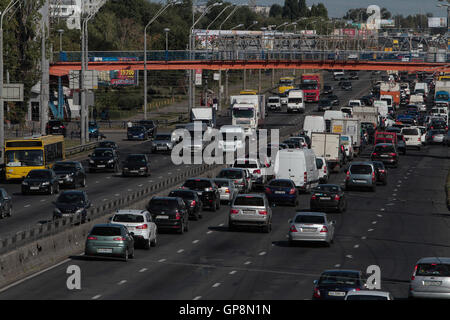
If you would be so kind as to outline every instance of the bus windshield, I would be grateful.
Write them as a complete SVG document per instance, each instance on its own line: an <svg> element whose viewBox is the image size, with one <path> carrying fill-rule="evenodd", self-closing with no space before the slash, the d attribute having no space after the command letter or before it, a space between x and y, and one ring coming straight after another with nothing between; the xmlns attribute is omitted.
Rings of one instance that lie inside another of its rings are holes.
<svg viewBox="0 0 450 320"><path fill-rule="evenodd" d="M280 85L284 85L288 86L293 85L294 80L292 79L280 79L279 83Z"/></svg>
<svg viewBox="0 0 450 320"><path fill-rule="evenodd" d="M6 160L6 166L16 167L29 166L44 166L43 151L41 150L9 150L5 152Z"/></svg>

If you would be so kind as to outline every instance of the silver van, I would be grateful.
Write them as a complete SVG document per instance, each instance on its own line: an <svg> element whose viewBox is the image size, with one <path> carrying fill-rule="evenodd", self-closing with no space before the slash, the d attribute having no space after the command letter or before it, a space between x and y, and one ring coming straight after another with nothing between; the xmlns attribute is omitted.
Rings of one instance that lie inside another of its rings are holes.
<svg viewBox="0 0 450 320"><path fill-rule="evenodd" d="M369 188L373 191L377 190L376 189L376 176L375 172L376 172L373 162L351 162L346 174L346 178L345 182L346 190L350 190L352 188Z"/></svg>
<svg viewBox="0 0 450 320"><path fill-rule="evenodd" d="M446 257L427 257L425 258L421 258L416 264L409 285L409 298L425 298L450 299L450 258Z"/></svg>

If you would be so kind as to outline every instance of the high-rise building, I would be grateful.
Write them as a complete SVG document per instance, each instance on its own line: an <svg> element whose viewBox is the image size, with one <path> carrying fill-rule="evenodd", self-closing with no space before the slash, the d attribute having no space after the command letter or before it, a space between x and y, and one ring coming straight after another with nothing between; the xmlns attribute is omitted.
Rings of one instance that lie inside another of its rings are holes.
<svg viewBox="0 0 450 320"><path fill-rule="evenodd" d="M102 0L50 0L50 15L52 19L61 19L66 20L67 26L70 29L81 29L81 16L83 12L88 14L97 11L102 5L106 1Z"/></svg>

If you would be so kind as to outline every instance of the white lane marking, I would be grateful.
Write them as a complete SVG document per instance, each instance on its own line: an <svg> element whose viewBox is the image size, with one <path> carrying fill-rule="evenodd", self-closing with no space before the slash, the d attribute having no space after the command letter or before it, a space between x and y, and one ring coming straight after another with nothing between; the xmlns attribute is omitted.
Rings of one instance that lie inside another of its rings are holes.
<svg viewBox="0 0 450 320"><path fill-rule="evenodd" d="M45 199L41 199L40 202L45 202L47 200Z"/></svg>
<svg viewBox="0 0 450 320"><path fill-rule="evenodd" d="M334 265L334 267L338 268L342 265L339 264L335 264L337 265Z"/></svg>
<svg viewBox="0 0 450 320"><path fill-rule="evenodd" d="M177 251L177 253L181 253L184 252L184 249L181 249Z"/></svg>
<svg viewBox="0 0 450 320"><path fill-rule="evenodd" d="M117 284L120 285L121 285L127 282L127 280L122 280Z"/></svg>
<svg viewBox="0 0 450 320"><path fill-rule="evenodd" d="M362 236L361 238L362 240L366 240L368 238L366 236Z"/></svg>
<svg viewBox="0 0 450 320"><path fill-rule="evenodd" d="M100 298L101 296L102 295L97 295L91 298L92 300L96 300Z"/></svg>
<svg viewBox="0 0 450 320"><path fill-rule="evenodd" d="M148 180L149 183L155 182L152 180Z"/></svg>
<svg viewBox="0 0 450 320"><path fill-rule="evenodd" d="M98 182L100 181L95 181L96 184L100 183Z"/></svg>
<svg viewBox="0 0 450 320"><path fill-rule="evenodd" d="M374 231L374 229L369 229L366 231L370 232Z"/></svg>
<svg viewBox="0 0 450 320"><path fill-rule="evenodd" d="M107 177L105 178L107 179L111 179L111 177L109 176Z"/></svg>
<svg viewBox="0 0 450 320"><path fill-rule="evenodd" d="M117 197L121 195L119 194L115 194L116 195L113 195Z"/></svg>
<svg viewBox="0 0 450 320"><path fill-rule="evenodd" d="M243 264L247 265L251 264L251 261L247 261Z"/></svg>
<svg viewBox="0 0 450 320"><path fill-rule="evenodd" d="M400 179L398 182L399 184L403 182L401 181Z"/></svg>
<svg viewBox="0 0 450 320"><path fill-rule="evenodd" d="M398 195L395 193L393 193L394 198L396 196Z"/></svg>
<svg viewBox="0 0 450 320"><path fill-rule="evenodd" d="M209 230L211 231L209 231L205 233L210 234L214 231Z"/></svg>
<svg viewBox="0 0 450 320"><path fill-rule="evenodd" d="M399 190L398 189L394 189L395 192Z"/></svg>
<svg viewBox="0 0 450 320"><path fill-rule="evenodd" d="M359 244L358 244L354 245L355 250L357 248L359 248Z"/></svg>
<svg viewBox="0 0 450 320"><path fill-rule="evenodd" d="M388 203L387 206L392 206L396 204L393 203Z"/></svg>
<svg viewBox="0 0 450 320"><path fill-rule="evenodd" d="M169 175L173 174L171 173L173 172L168 172Z"/></svg>
<svg viewBox="0 0 450 320"><path fill-rule="evenodd" d="M262 256L266 254L266 252L264 251L262 252L260 252L259 255Z"/></svg>
<svg viewBox="0 0 450 320"><path fill-rule="evenodd" d="M401 185L397 185L397 187L401 187Z"/></svg>
<svg viewBox="0 0 450 320"><path fill-rule="evenodd" d="M109 200L105 198L104 200L103 198L103 201L107 201Z"/></svg>
<svg viewBox="0 0 450 320"><path fill-rule="evenodd" d="M219 226L223 226L225 224L221 223L223 224L219 224Z"/></svg>
<svg viewBox="0 0 450 320"><path fill-rule="evenodd" d="M31 206L32 205L28 204L24 206L26 208Z"/></svg>
<svg viewBox="0 0 450 320"><path fill-rule="evenodd" d="M161 259L157 262L165 262L167 260L165 259Z"/></svg>
<svg viewBox="0 0 450 320"><path fill-rule="evenodd" d="M199 242L199 240L195 240L191 243L195 244Z"/></svg>
<svg viewBox="0 0 450 320"><path fill-rule="evenodd" d="M346 258L352 259L354 257L351 255L346 255Z"/></svg>
<svg viewBox="0 0 450 320"><path fill-rule="evenodd" d="M211 287L215 288L220 286L222 284L220 283L216 283Z"/></svg>
<svg viewBox="0 0 450 320"><path fill-rule="evenodd" d="M236 273L237 271L234 270L229 273L231 275L232 275Z"/></svg>
<svg viewBox="0 0 450 320"><path fill-rule="evenodd" d="M384 217L380 214L377 214L377 217Z"/></svg>
<svg viewBox="0 0 450 320"><path fill-rule="evenodd" d="M376 221L372 221L372 224L376 224L378 222Z"/></svg>
<svg viewBox="0 0 450 320"><path fill-rule="evenodd" d="M159 175L158 179L162 179L164 177L160 176Z"/></svg>
<svg viewBox="0 0 450 320"><path fill-rule="evenodd" d="M385 211L385 208L381 208L380 211Z"/></svg>
<svg viewBox="0 0 450 320"><path fill-rule="evenodd" d="M130 192L133 190L131 189L126 190L129 192Z"/></svg>
<svg viewBox="0 0 450 320"><path fill-rule="evenodd" d="M146 271L149 269L145 268L143 268L140 270L138 271L141 272L141 273Z"/></svg>
<svg viewBox="0 0 450 320"><path fill-rule="evenodd" d="M202 296L198 296L193 299L194 300L198 300L202 298Z"/></svg>
<svg viewBox="0 0 450 320"><path fill-rule="evenodd" d="M139 184L138 187L142 187L143 185L144 184Z"/></svg>

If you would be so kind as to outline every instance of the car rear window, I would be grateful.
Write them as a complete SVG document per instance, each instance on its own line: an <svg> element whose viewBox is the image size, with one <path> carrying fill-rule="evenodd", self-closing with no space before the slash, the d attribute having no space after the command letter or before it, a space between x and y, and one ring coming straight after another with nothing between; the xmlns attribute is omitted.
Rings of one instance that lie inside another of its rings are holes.
<svg viewBox="0 0 450 320"><path fill-rule="evenodd" d="M322 169L324 163L322 159L318 158L316 158L316 165L317 169Z"/></svg>
<svg viewBox="0 0 450 320"><path fill-rule="evenodd" d="M449 277L450 275L450 265L448 264L429 263L425 264L419 264L417 267L416 276L426 276L445 277Z"/></svg>
<svg viewBox="0 0 450 320"><path fill-rule="evenodd" d="M319 192L323 191L324 192L339 192L339 188L338 186L328 185L320 185L316 187L315 186L314 191L319 191Z"/></svg>
<svg viewBox="0 0 450 320"><path fill-rule="evenodd" d="M171 135L156 135L155 140L163 140L161 141L167 140L171 140Z"/></svg>
<svg viewBox="0 0 450 320"><path fill-rule="evenodd" d="M118 227L94 227L90 233L90 235L103 236L117 236L121 235L121 229Z"/></svg>
<svg viewBox="0 0 450 320"><path fill-rule="evenodd" d="M322 274L319 281L319 285L355 285L359 283L359 278L357 273L341 272L338 272L334 273L328 273Z"/></svg>
<svg viewBox="0 0 450 320"><path fill-rule="evenodd" d="M403 129L402 132L403 135L419 135L418 130L416 129Z"/></svg>
<svg viewBox="0 0 450 320"><path fill-rule="evenodd" d="M325 220L323 216L303 215L298 215L295 219L295 223L309 223L318 224L322 224L326 221Z"/></svg>
<svg viewBox="0 0 450 320"><path fill-rule="evenodd" d="M227 180L214 180L214 181L219 188L224 187L228 187L229 185L229 181Z"/></svg>
<svg viewBox="0 0 450 320"><path fill-rule="evenodd" d="M204 180L188 180L184 183L183 187L184 187L195 190L199 190L212 187L210 181Z"/></svg>
<svg viewBox="0 0 450 320"><path fill-rule="evenodd" d="M171 197L180 197L184 199L195 199L195 196L193 192L181 191L171 191L168 196Z"/></svg>
<svg viewBox="0 0 450 320"><path fill-rule="evenodd" d="M369 165L352 165L350 168L350 172L353 174L371 174L372 172L372 167Z"/></svg>
<svg viewBox="0 0 450 320"><path fill-rule="evenodd" d="M173 208L177 207L178 204L176 200L168 199L152 199L149 204L149 207L154 208L160 207L167 208Z"/></svg>
<svg viewBox="0 0 450 320"><path fill-rule="evenodd" d="M374 152L395 152L395 150L393 146L391 145L380 145L375 147Z"/></svg>
<svg viewBox="0 0 450 320"><path fill-rule="evenodd" d="M283 180L272 180L271 182L270 180L269 186L280 187L287 187L291 188L293 187L293 183L291 181Z"/></svg>
<svg viewBox="0 0 450 320"><path fill-rule="evenodd" d="M260 207L264 206L264 202L263 198L259 197L247 196L240 196L236 198L234 204L236 206L260 206Z"/></svg>
<svg viewBox="0 0 450 320"><path fill-rule="evenodd" d="M237 170L222 170L218 175L217 177L221 178L236 179L242 179L243 177L243 171Z"/></svg>
<svg viewBox="0 0 450 320"><path fill-rule="evenodd" d="M256 162L252 161L240 161L236 160L233 166L233 167L240 168L258 168Z"/></svg>
<svg viewBox="0 0 450 320"><path fill-rule="evenodd" d="M113 217L112 221L116 222L129 223L139 223L144 222L144 218L142 215L130 214L117 214Z"/></svg>

